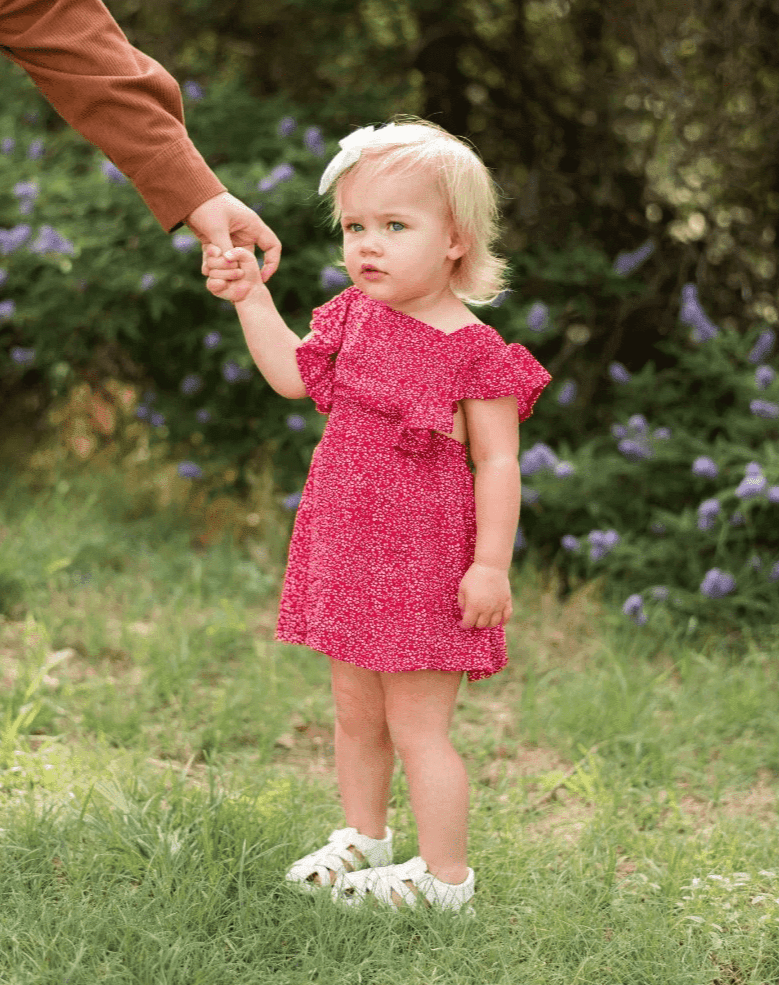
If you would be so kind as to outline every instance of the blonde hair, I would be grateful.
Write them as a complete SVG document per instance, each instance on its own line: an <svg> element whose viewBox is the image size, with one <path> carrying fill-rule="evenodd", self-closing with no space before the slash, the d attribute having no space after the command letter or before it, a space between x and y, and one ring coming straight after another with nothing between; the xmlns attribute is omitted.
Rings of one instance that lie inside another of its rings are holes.
<svg viewBox="0 0 779 985"><path fill-rule="evenodd" d="M465 303L479 305L491 303L509 286L508 260L491 253L491 247L500 235L498 200L498 190L486 166L471 147L436 124L415 116L396 114L391 120L397 125L420 124L429 130L429 135L411 143L365 149L356 163L345 170L331 186L327 194L332 206L331 226L334 230L340 227L342 212L338 199L338 191L343 177L363 167L369 167L372 174L382 174L391 170L400 177L422 167L430 168L447 205L456 231L468 245L466 253L455 261L450 281L452 292ZM336 265L345 269L342 256Z"/></svg>

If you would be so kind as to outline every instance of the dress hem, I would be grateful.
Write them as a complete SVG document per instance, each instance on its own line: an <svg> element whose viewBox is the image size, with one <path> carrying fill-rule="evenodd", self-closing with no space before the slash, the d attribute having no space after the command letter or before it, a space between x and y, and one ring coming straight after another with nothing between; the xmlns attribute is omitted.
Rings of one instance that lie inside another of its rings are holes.
<svg viewBox="0 0 779 985"><path fill-rule="evenodd" d="M494 669L472 668L453 668L449 669L438 666L420 666L407 671L387 671L401 673L411 673L417 670L441 670L454 673L464 673L468 675L468 683L473 683L477 681L486 679L502 671L509 664L507 659L502 665ZM275 642L281 642L289 645L304 646L314 651L341 661L370 670L376 669L348 657L331 654L315 645L308 643L301 639L292 640L282 638L277 635L273 638Z"/></svg>

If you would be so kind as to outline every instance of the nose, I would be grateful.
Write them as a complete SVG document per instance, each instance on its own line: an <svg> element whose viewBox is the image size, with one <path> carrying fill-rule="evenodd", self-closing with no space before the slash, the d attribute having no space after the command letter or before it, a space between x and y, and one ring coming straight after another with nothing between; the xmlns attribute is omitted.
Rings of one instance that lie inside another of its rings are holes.
<svg viewBox="0 0 779 985"><path fill-rule="evenodd" d="M381 252L380 244L378 238L375 233L369 233L361 238L360 247L360 251L361 255L375 255Z"/></svg>

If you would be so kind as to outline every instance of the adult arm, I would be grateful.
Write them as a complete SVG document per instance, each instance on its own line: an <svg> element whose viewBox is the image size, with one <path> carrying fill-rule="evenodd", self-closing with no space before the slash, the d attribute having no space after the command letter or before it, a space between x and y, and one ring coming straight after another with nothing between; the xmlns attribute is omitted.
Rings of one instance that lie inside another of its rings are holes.
<svg viewBox="0 0 779 985"><path fill-rule="evenodd" d="M228 190L206 163L187 134L180 90L176 80L156 61L131 45L102 0L0 0L0 50L28 74L38 89L69 125L102 151L133 184L166 233L179 228L196 208Z"/></svg>

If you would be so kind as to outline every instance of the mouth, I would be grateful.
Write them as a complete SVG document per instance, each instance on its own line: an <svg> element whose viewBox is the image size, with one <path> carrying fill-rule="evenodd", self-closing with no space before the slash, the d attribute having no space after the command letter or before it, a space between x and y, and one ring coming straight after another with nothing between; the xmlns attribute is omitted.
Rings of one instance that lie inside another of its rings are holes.
<svg viewBox="0 0 779 985"><path fill-rule="evenodd" d="M361 273L368 273L372 272L377 273L385 273L372 265L364 264L361 269Z"/></svg>

